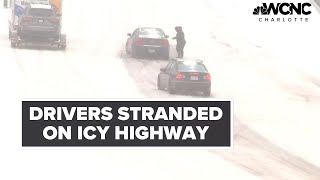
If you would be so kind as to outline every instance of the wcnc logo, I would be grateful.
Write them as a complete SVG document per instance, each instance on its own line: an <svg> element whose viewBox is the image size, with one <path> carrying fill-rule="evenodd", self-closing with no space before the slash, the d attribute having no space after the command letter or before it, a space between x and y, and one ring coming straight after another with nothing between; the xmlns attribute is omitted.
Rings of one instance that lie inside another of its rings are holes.
<svg viewBox="0 0 320 180"><path fill-rule="evenodd" d="M268 3L262 3L262 6L259 6L253 9L253 15L281 15L287 16L290 15L290 17L283 18L277 17L273 17L269 18L267 17L261 18L260 16L259 21L262 22L290 22L297 22L299 21L304 22L302 21L308 22L308 18L306 17L300 17L302 16L306 16L311 14L312 13L310 10L311 4L309 3L295 3L297 4L291 3L278 3L276 4L272 3L266 4Z"/></svg>

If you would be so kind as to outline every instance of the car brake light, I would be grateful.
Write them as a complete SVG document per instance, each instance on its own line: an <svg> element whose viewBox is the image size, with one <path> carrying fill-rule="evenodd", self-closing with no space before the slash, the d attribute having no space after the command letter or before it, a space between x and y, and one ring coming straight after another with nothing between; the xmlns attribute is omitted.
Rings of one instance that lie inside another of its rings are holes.
<svg viewBox="0 0 320 180"><path fill-rule="evenodd" d="M23 17L22 20L22 22L26 22L31 21L34 19L31 17Z"/></svg>
<svg viewBox="0 0 320 180"><path fill-rule="evenodd" d="M184 79L185 77L183 73L179 72L178 74L177 72L176 79Z"/></svg>
<svg viewBox="0 0 320 180"><path fill-rule="evenodd" d="M208 73L204 75L204 79L207 80L211 80L211 75Z"/></svg>
<svg viewBox="0 0 320 180"><path fill-rule="evenodd" d="M162 41L161 39L161 45L164 46L169 46L169 43L167 39L163 39Z"/></svg>
<svg viewBox="0 0 320 180"><path fill-rule="evenodd" d="M137 38L136 41L136 45L143 45L144 41L142 38Z"/></svg>

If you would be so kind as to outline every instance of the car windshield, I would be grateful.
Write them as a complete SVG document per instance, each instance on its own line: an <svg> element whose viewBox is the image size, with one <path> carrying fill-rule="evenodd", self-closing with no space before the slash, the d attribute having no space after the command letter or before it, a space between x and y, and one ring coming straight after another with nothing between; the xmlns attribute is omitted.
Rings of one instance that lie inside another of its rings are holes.
<svg viewBox="0 0 320 180"><path fill-rule="evenodd" d="M197 62L180 62L182 63L178 63L178 71L183 72L207 72L207 70L205 66L201 63Z"/></svg>
<svg viewBox="0 0 320 180"><path fill-rule="evenodd" d="M29 11L29 15L34 16L49 17L54 15L54 12L50 9L45 9L33 8L35 9L30 9Z"/></svg>
<svg viewBox="0 0 320 180"><path fill-rule="evenodd" d="M140 36L151 37L164 37L164 34L162 30L157 28L143 28L142 30L141 28L140 35Z"/></svg>

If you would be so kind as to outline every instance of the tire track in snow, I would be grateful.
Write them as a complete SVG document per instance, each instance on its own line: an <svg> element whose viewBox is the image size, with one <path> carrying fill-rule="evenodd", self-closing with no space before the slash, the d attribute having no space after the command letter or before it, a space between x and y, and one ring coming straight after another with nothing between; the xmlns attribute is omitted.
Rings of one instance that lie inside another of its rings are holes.
<svg viewBox="0 0 320 180"><path fill-rule="evenodd" d="M22 64L20 63L18 55L16 51L16 50L13 51L14 55L14 59L20 72L25 75L26 75L26 73L24 69ZM23 76L24 78L26 77L24 76Z"/></svg>
<svg viewBox="0 0 320 180"><path fill-rule="evenodd" d="M320 80L315 78L310 78L310 81L319 88L320 88Z"/></svg>
<svg viewBox="0 0 320 180"><path fill-rule="evenodd" d="M240 123L235 123L235 130L240 128L236 126L241 126L241 131L239 130L235 136L234 147L234 151L210 151L220 155L226 159L235 163L260 177L268 179L301 179L316 180L320 178L320 168L308 162L297 156L293 155L282 149L276 146L271 142L266 139L257 133Z"/></svg>
<svg viewBox="0 0 320 180"><path fill-rule="evenodd" d="M220 151L222 150L209 151L213 153L221 156L227 160L233 162L247 171L263 179L277 179L282 180L290 179L290 180L294 179L301 180L299 179L318 180L320 177L320 168L308 162L301 158L290 153L285 150L278 147L255 131L242 124L239 120L235 119L234 128L235 126L234 149L232 150Z"/></svg>

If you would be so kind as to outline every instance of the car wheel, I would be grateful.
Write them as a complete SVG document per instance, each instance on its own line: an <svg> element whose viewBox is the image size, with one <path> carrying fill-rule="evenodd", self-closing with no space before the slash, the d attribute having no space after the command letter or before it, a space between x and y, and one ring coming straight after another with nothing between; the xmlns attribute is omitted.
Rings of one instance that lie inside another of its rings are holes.
<svg viewBox="0 0 320 180"><path fill-rule="evenodd" d="M128 43L126 43L125 50L126 50L126 54L129 55L130 53L128 49Z"/></svg>
<svg viewBox="0 0 320 180"><path fill-rule="evenodd" d="M158 76L157 84L158 90L164 90L164 89L161 85L160 81L160 77Z"/></svg>
<svg viewBox="0 0 320 180"><path fill-rule="evenodd" d="M11 42L11 47L15 48L17 45L17 43Z"/></svg>
<svg viewBox="0 0 320 180"><path fill-rule="evenodd" d="M168 89L170 94L175 94L176 93L176 89L174 88L172 83L170 82L169 81L169 85Z"/></svg>
<svg viewBox="0 0 320 180"><path fill-rule="evenodd" d="M11 42L11 47L15 48L16 46L16 44Z"/></svg>
<svg viewBox="0 0 320 180"><path fill-rule="evenodd" d="M168 49L165 51L164 52L162 56L164 60L169 60L169 58L170 52L169 54L170 50Z"/></svg>
<svg viewBox="0 0 320 180"><path fill-rule="evenodd" d="M136 51L132 46L131 51L131 57L133 58L137 58L137 52Z"/></svg>
<svg viewBox="0 0 320 180"><path fill-rule="evenodd" d="M209 96L211 95L211 87L207 88L203 91L204 96L208 97Z"/></svg>
<svg viewBox="0 0 320 180"><path fill-rule="evenodd" d="M59 48L62 50L66 50L66 45L61 45Z"/></svg>
<svg viewBox="0 0 320 180"><path fill-rule="evenodd" d="M163 58L165 60L169 60L169 53L168 53L164 55Z"/></svg>
<svg viewBox="0 0 320 180"><path fill-rule="evenodd" d="M19 39L24 39L24 37L19 29L17 32L17 37L21 38Z"/></svg>

